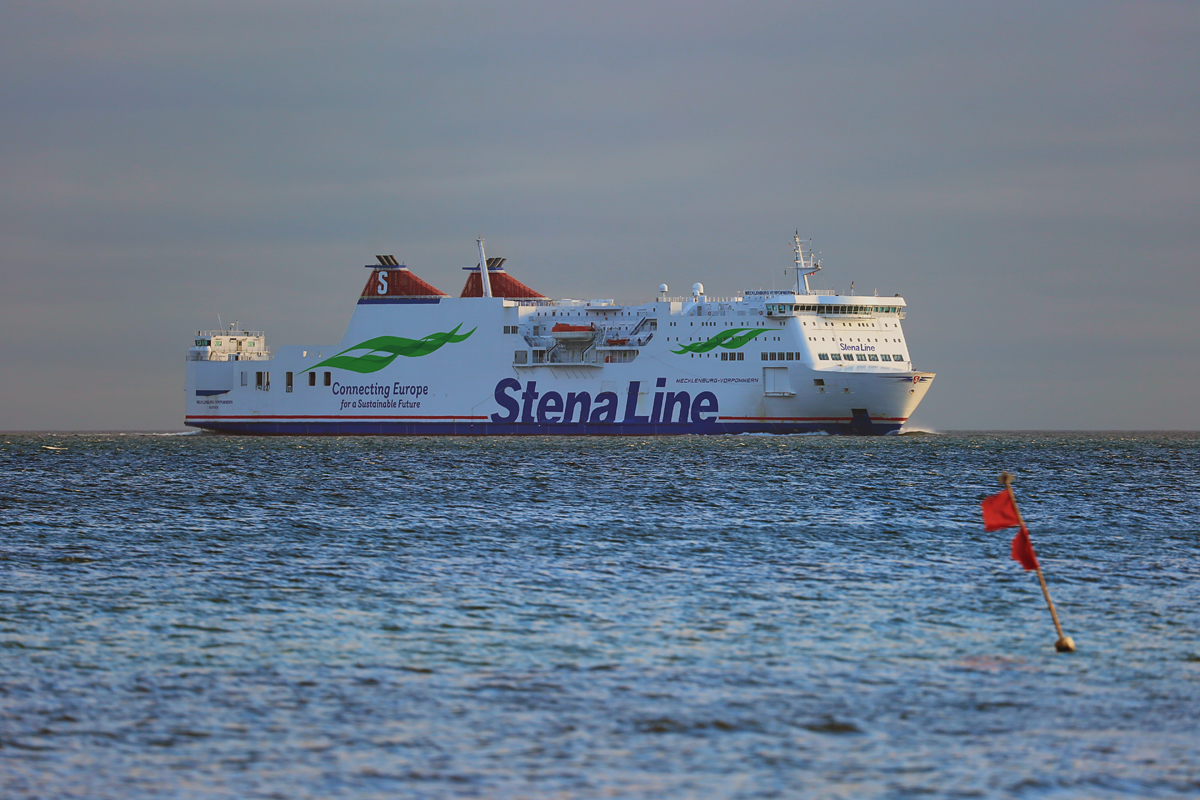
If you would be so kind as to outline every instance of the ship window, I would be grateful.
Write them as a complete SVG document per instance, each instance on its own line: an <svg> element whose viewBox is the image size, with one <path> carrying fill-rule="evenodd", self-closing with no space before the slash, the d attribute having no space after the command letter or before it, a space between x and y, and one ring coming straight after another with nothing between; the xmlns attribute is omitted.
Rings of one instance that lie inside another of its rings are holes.
<svg viewBox="0 0 1200 800"><path fill-rule="evenodd" d="M820 360L829 360L829 355L825 353L821 353L817 355Z"/></svg>
<svg viewBox="0 0 1200 800"><path fill-rule="evenodd" d="M316 386L316 373L310 371L308 374L308 386Z"/></svg>
<svg viewBox="0 0 1200 800"><path fill-rule="evenodd" d="M241 371L241 379L240 383L243 387L248 385L248 373L245 371Z"/></svg>
<svg viewBox="0 0 1200 800"><path fill-rule="evenodd" d="M879 359L877 355L875 354L869 354L868 356L868 360L873 361L878 361Z"/></svg>
<svg viewBox="0 0 1200 800"><path fill-rule="evenodd" d="M786 360L790 361L794 360L794 355L796 355L792 352L788 352L787 354L786 352Z"/></svg>
<svg viewBox="0 0 1200 800"><path fill-rule="evenodd" d="M728 355L730 354L722 352L724 353L721 353L721 360L723 361L727 361L728 359Z"/></svg>
<svg viewBox="0 0 1200 800"><path fill-rule="evenodd" d="M256 389L262 389L263 385L263 377L264 373L259 370L256 374Z"/></svg>
<svg viewBox="0 0 1200 800"><path fill-rule="evenodd" d="M768 360L768 353L764 352L760 354L761 356L761 360L766 361Z"/></svg>
<svg viewBox="0 0 1200 800"><path fill-rule="evenodd" d="M834 353L832 354L831 354L830 358L835 361L841 361L842 357L840 353Z"/></svg>
<svg viewBox="0 0 1200 800"><path fill-rule="evenodd" d="M880 354L880 359L883 361L891 361L891 356L887 354Z"/></svg>
<svg viewBox="0 0 1200 800"><path fill-rule="evenodd" d="M824 386L825 384L823 379L814 379L814 386Z"/></svg>
<svg viewBox="0 0 1200 800"><path fill-rule="evenodd" d="M855 355L858 361L866 361L867 359L866 355L860 353Z"/></svg>
<svg viewBox="0 0 1200 800"><path fill-rule="evenodd" d="M900 355L894 354L892 358L893 358L893 361L901 362L905 360L904 359L902 355Z"/></svg>
<svg viewBox="0 0 1200 800"><path fill-rule="evenodd" d="M286 392L293 392L293 373L289 371L285 375Z"/></svg>
<svg viewBox="0 0 1200 800"><path fill-rule="evenodd" d="M331 386L331 372L324 372L323 380L324 386Z"/></svg>

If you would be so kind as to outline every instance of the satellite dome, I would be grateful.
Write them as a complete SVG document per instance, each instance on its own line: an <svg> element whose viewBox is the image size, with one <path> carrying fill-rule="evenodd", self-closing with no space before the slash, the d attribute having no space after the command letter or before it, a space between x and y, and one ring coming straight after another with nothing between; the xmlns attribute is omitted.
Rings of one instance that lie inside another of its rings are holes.
<svg viewBox="0 0 1200 800"><path fill-rule="evenodd" d="M704 288L703 283L697 282L693 285L692 290L693 294L698 296L704 294Z"/></svg>

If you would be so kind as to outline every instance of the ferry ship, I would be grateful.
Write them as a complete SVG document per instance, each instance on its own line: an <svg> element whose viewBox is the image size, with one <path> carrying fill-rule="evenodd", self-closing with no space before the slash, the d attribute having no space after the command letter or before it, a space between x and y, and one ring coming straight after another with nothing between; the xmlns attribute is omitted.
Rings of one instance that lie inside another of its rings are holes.
<svg viewBox="0 0 1200 800"><path fill-rule="evenodd" d="M478 263L467 270L465 284L457 299L439 290L390 255L377 256L340 344L267 347L264 333L239 328L199 331L186 359L186 425L214 432L267 435L633 435L771 433L896 434L928 391L935 374L915 371L902 327L907 305L902 297L843 295L809 286L822 265L797 232L792 243L796 284L791 290L746 290L729 297L712 297L696 282L689 296L670 297L665 283L653 302L626 306L609 299L549 299L507 272L504 258L487 257L482 236L477 241Z"/></svg>

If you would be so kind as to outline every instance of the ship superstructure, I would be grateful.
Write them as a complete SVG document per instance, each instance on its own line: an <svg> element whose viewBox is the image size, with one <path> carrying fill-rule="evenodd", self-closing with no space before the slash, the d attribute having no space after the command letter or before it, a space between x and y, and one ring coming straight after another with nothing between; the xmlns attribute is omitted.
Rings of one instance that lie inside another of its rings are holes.
<svg viewBox="0 0 1200 800"><path fill-rule="evenodd" d="M482 237L477 241L479 262L469 269L461 297L450 297L389 256L377 256L341 343L331 346L283 346L272 354L262 333L237 330L199 332L187 358L186 425L213 431L244 434L425 435L616 434L827 433L876 434L897 432L923 398L935 375L915 371L902 328L907 306L902 297L865 297L810 288L810 278L822 269L797 234L793 241L796 288L789 290L748 290L729 297L710 297L698 282L688 296L672 297L663 284L655 301L631 306L604 299L548 299L504 270L505 259L486 257Z"/></svg>

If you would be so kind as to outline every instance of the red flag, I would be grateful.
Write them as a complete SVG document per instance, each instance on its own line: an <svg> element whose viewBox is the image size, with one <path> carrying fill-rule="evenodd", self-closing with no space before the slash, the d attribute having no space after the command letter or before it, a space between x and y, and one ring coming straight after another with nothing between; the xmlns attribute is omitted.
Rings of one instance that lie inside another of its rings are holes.
<svg viewBox="0 0 1200 800"><path fill-rule="evenodd" d="M1011 547L1011 555L1012 559L1019 562L1026 571L1035 571L1040 569L1027 529L1023 525L1013 539Z"/></svg>
<svg viewBox="0 0 1200 800"><path fill-rule="evenodd" d="M1015 505L1009 492L1005 490L988 497L982 501L982 513L986 532L990 532L1016 526L1021 524Z"/></svg>

